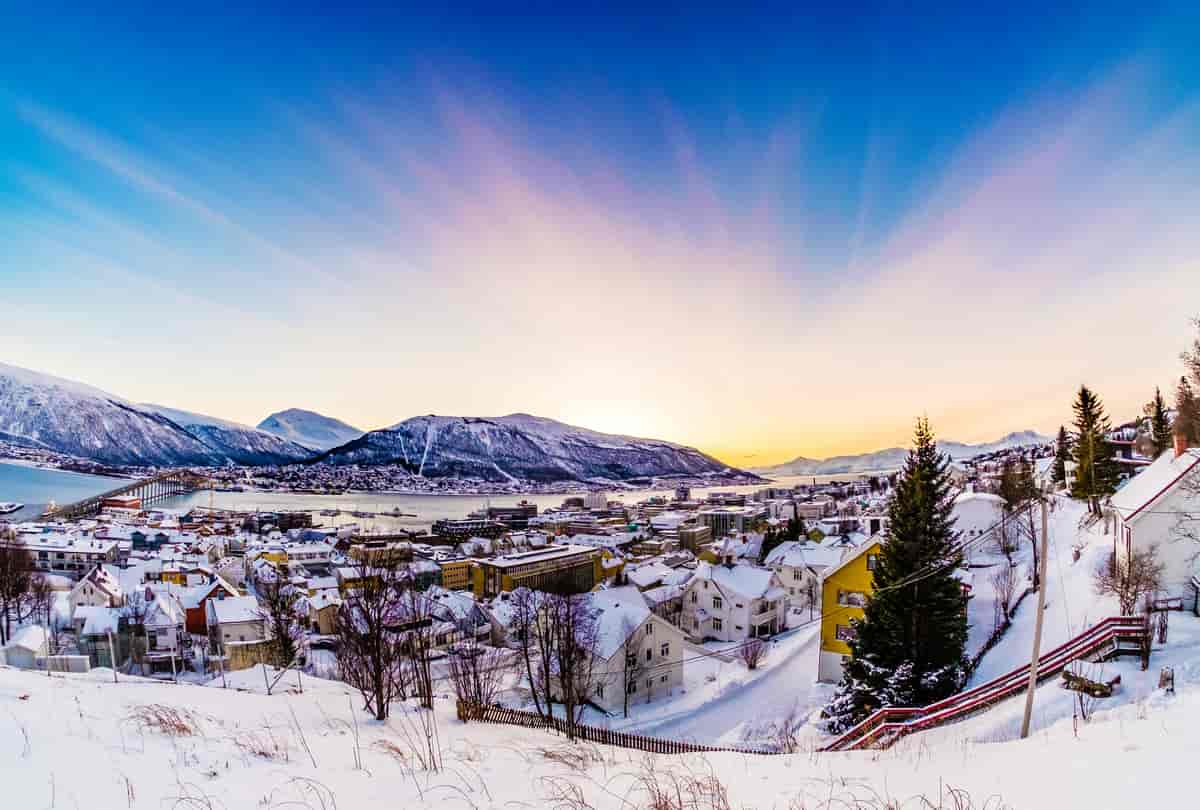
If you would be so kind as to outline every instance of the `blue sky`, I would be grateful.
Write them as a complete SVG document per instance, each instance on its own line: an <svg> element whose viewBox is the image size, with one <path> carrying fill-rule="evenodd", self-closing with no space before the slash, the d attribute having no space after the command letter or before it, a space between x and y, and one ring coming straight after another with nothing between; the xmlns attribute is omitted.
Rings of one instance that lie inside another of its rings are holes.
<svg viewBox="0 0 1200 810"><path fill-rule="evenodd" d="M1186 228L1195 185L1200 14L1186 4L1016 5L985 12L941 5L881 4L854 9L790 4L705 10L598 7L567 14L553 4L452 10L281 5L240 13L203 6L168 13L150 4L100 12L68 6L0 10L0 280L19 313L0 329L7 361L75 377L128 396L254 422L276 407L307 406L374 428L419 412L492 413L523 409L625 432L651 432L744 458L867 448L903 439L913 414L927 412L957 439L982 439L1011 428L1054 428L1079 377L1110 384L1115 407L1129 409L1171 378L1175 349L1187 336L1186 305L1164 293L1184 282L1195 258L1190 241L1164 243ZM1054 312L1050 299L1071 300L1088 279L1101 279L1117 301L1148 295L1165 301L1161 326L1130 337L1118 329L1095 353L1132 352L1155 360L1126 383L1091 356L1068 374L1043 370L998 401L992 368L1037 365L1039 349L1088 327ZM770 406L754 408L712 379L712 363L745 370ZM894 396L897 412L873 415L840 406L836 389ZM579 402L557 392L587 389L593 377L625 381ZM680 419L697 387L713 413ZM1000 325L1017 320L1030 337L1010 346ZM527 352L535 356L518 382L507 366ZM383 367L396 379L370 399L354 392L379 387ZM122 348L149 339L155 345L134 361ZM221 381L198 387L185 367ZM256 371L266 364L278 372L269 386ZM934 315L911 317L923 300Z"/></svg>

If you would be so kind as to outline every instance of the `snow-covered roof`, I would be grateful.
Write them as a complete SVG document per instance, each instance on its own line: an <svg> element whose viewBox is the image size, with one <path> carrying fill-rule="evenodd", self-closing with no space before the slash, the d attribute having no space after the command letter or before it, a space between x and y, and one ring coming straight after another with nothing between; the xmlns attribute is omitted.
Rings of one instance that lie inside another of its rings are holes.
<svg viewBox="0 0 1200 810"><path fill-rule="evenodd" d="M837 564L846 552L844 547L839 544L822 545L799 541L785 541L771 551L764 562L767 566L808 567L818 571Z"/></svg>
<svg viewBox="0 0 1200 810"><path fill-rule="evenodd" d="M628 636L648 619L651 614L650 609L642 595L635 587L625 586L594 592L591 596L590 605L596 611L597 637L596 654L603 659L611 658L625 643Z"/></svg>
<svg viewBox="0 0 1200 810"><path fill-rule="evenodd" d="M103 635L109 632L117 633L121 612L119 608L96 606L79 606L75 611L72 618L75 623L82 625L80 631L80 635Z"/></svg>
<svg viewBox="0 0 1200 810"><path fill-rule="evenodd" d="M1181 480L1190 475L1200 475L1200 449L1192 448L1177 456L1169 449L1163 453L1150 465L1111 496L1110 505L1128 522L1134 520L1150 505L1160 497L1173 489Z"/></svg>
<svg viewBox="0 0 1200 810"><path fill-rule="evenodd" d="M763 598L773 585L775 573L769 569L740 564L729 567L702 562L697 565L694 578L711 580L721 590L740 595L749 599Z"/></svg>
<svg viewBox="0 0 1200 810"><path fill-rule="evenodd" d="M35 624L27 626L16 631L6 648L18 648L37 653L44 652L47 648L47 633L44 627Z"/></svg>
<svg viewBox="0 0 1200 810"><path fill-rule="evenodd" d="M260 610L258 600L252 596L212 599L207 603L209 620L219 624L226 623L251 622L261 620Z"/></svg>

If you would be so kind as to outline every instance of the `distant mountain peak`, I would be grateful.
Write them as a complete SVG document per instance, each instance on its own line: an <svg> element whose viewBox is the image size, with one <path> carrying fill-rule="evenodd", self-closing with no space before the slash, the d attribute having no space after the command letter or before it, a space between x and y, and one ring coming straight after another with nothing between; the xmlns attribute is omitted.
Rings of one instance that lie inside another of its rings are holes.
<svg viewBox="0 0 1200 810"><path fill-rule="evenodd" d="M133 466L165 466L290 463L307 459L313 451L263 432L227 421L155 405L141 405L85 384L0 363L0 433L21 442L62 453L113 464Z"/></svg>
<svg viewBox="0 0 1200 810"><path fill-rule="evenodd" d="M258 429L272 434L316 451L325 451L354 440L362 436L364 432L338 419L300 408L290 408L271 414L258 425Z"/></svg>
<svg viewBox="0 0 1200 810"><path fill-rule="evenodd" d="M695 449L665 441L604 433L529 414L515 413L500 417L420 416L407 419L385 429L374 431L323 454L316 461L334 464L397 464L420 476L477 478L487 480L582 481L621 480L672 475L699 476L741 472Z"/></svg>
<svg viewBox="0 0 1200 810"><path fill-rule="evenodd" d="M802 456L780 465L752 468L752 472L768 475L823 475L852 474L895 470L902 466L908 454L907 448L893 447L855 455L844 455L821 459L811 459ZM938 448L955 460L963 459L1016 447L1049 443L1052 439L1033 430L1013 431L993 442L970 444L946 440L938 440Z"/></svg>

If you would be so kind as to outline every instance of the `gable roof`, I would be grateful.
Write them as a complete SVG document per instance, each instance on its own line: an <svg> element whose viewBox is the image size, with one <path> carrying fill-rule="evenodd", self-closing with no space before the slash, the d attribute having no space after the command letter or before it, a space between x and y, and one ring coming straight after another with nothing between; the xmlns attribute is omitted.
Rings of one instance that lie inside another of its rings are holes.
<svg viewBox="0 0 1200 810"><path fill-rule="evenodd" d="M1173 490L1183 478L1194 472L1200 475L1200 449L1192 448L1176 457L1173 450L1169 449L1160 455L1155 461L1127 483L1110 498L1110 506L1120 513L1126 523L1131 522L1162 496Z"/></svg>
<svg viewBox="0 0 1200 810"><path fill-rule="evenodd" d="M771 590L776 573L772 570L743 564L728 567L701 562L697 566L694 579L711 581L720 589L749 599L762 598Z"/></svg>
<svg viewBox="0 0 1200 810"><path fill-rule="evenodd" d="M825 571L822 577L823 581L828 579L850 563L866 553L881 546L883 542L883 534L877 534L866 542L861 544L855 548L838 563L829 569Z"/></svg>
<svg viewBox="0 0 1200 810"><path fill-rule="evenodd" d="M596 654L601 658L606 660L612 657L625 643L630 634L644 623L652 613L641 593L634 586L624 586L593 592L590 599L590 605L596 612L597 635Z"/></svg>
<svg viewBox="0 0 1200 810"><path fill-rule="evenodd" d="M218 623L232 623L261 621L262 617L259 613L259 607L258 600L252 596L211 599L206 603L209 620Z"/></svg>

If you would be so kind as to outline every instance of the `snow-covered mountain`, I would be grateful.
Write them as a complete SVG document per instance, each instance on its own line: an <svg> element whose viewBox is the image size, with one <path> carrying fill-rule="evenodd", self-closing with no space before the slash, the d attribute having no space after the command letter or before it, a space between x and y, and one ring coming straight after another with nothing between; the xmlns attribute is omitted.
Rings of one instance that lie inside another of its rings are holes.
<svg viewBox="0 0 1200 810"><path fill-rule="evenodd" d="M337 419L306 410L293 408L271 414L257 426L259 430L267 432L292 442L320 451L328 450L351 441L363 435L365 431L360 430Z"/></svg>
<svg viewBox="0 0 1200 810"><path fill-rule="evenodd" d="M399 464L415 474L431 477L469 477L495 481L515 479L541 481L606 479L619 480L649 476L714 474L737 471L695 449L663 441L602 433L527 414L515 414L492 418L425 416L412 418L385 429L377 430L319 456L318 461L334 464Z"/></svg>
<svg viewBox="0 0 1200 810"><path fill-rule="evenodd" d="M215 465L233 461L239 463L272 463L300 460L311 455L310 451L254 429L183 412L140 405L88 385L0 363L0 436L22 444L119 465L165 466L186 465Z"/></svg>
<svg viewBox="0 0 1200 810"><path fill-rule="evenodd" d="M276 464L302 461L312 457L315 453L314 449L286 439L265 431L230 421L148 403L137 406L144 410L161 415L180 425L225 458L237 464L252 465Z"/></svg>
<svg viewBox="0 0 1200 810"><path fill-rule="evenodd" d="M753 468L753 472L765 475L829 475L897 470L902 466L909 452L906 448L895 447L857 455L845 455L822 459L799 457L783 464L761 468ZM1011 433L995 441L981 444L968 444L951 441L938 441L938 449L955 460L960 460L1018 447L1045 444L1051 442L1051 438L1030 430Z"/></svg>

